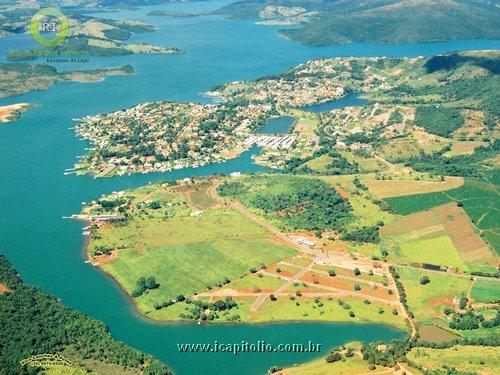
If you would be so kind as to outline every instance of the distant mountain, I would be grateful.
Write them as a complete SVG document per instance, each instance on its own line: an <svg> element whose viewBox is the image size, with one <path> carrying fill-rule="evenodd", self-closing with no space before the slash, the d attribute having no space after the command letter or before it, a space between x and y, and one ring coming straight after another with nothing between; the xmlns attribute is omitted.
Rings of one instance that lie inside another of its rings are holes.
<svg viewBox="0 0 500 375"><path fill-rule="evenodd" d="M286 9L294 9L293 15L301 8L304 14L316 11L316 15L305 22L301 22L303 28L283 30L279 33L304 44L323 45L341 44L351 42L406 43L441 41L457 39L500 39L500 6L496 0L248 0L242 0L223 7L218 11L239 18L256 18L269 24L273 14L279 13L275 18L275 24L290 24Z"/></svg>

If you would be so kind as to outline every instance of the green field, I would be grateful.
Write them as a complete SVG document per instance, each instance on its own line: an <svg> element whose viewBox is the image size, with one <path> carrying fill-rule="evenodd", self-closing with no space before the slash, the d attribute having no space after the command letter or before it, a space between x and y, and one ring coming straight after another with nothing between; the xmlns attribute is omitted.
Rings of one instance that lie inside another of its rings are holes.
<svg viewBox="0 0 500 375"><path fill-rule="evenodd" d="M475 179L467 178L464 185L459 188L443 192L407 196L388 198L384 199L398 214L407 215L435 207L454 201L460 202L475 226L481 230L487 242L490 244L497 254L500 254L500 233L498 229L499 215L498 217L499 203L499 195L495 177L490 180L484 179Z"/></svg>
<svg viewBox="0 0 500 375"><path fill-rule="evenodd" d="M265 229L244 217L241 213L228 209L214 208L204 212L194 211L179 193L175 193L167 187L158 185L151 185L125 193L121 199L128 201L119 208L125 207L125 214L129 216L125 221L112 224L99 225L94 228L88 248L90 255L106 246L114 254L112 259L102 262L101 268L114 277L123 288L131 295L138 289L137 282L139 278L154 278L160 287L149 289L134 298L140 310L145 313L151 312L155 305L171 300L182 294L187 297L211 287L215 287L229 280L242 282L241 277L249 272L250 268L258 268L263 264L270 264L298 254L293 249L274 241ZM209 203L202 200L207 186L202 185L197 188L200 195L194 198L197 204L209 207ZM114 202L112 198L105 198L98 204L91 205L90 212L98 215L103 209L103 201ZM179 307L170 307L168 313L154 310L155 315L167 315L169 319L179 316L172 317L172 311ZM266 279L256 281L274 286L280 280ZM250 286L254 281L248 281Z"/></svg>
<svg viewBox="0 0 500 375"><path fill-rule="evenodd" d="M274 302L267 299L257 312L255 319L256 322L263 322L287 320L309 320L364 323L378 323L390 325L403 329L408 329L401 316L392 314L393 307L383 303L373 302L368 305L363 302L363 299L357 298L341 298L342 301L351 306L350 310L345 308L338 303L339 299L335 298L331 300L324 298L320 299L321 306L312 298L299 297L293 300L287 297L283 297ZM355 317L349 317L349 311L355 312ZM379 308L384 308L384 314L379 314Z"/></svg>
<svg viewBox="0 0 500 375"><path fill-rule="evenodd" d="M142 311L150 310L155 303L160 303L173 298L180 294L190 295L206 289L208 285L219 284L226 276L230 281L248 272L251 267L257 267L261 264L271 263L296 253L293 249L276 244L264 238L247 238L245 239L225 239L157 248L151 248L140 252L132 249L120 250L119 258L114 261L103 265L103 269L117 279L122 286L130 293L136 288L136 281L141 277L153 276L160 285L158 289L152 290L135 299Z"/></svg>
<svg viewBox="0 0 500 375"><path fill-rule="evenodd" d="M247 290L252 291L257 288L261 290L276 290L286 282L281 279L269 276L258 277L256 274L248 274L242 278L236 279L226 286L229 288L234 289L243 289Z"/></svg>
<svg viewBox="0 0 500 375"><path fill-rule="evenodd" d="M498 355L498 348L482 346L478 348L477 346L457 346L445 349L417 348L412 349L407 357L419 365L429 369L440 369L443 363L451 368L455 368L460 371L474 372L480 369L482 374L498 374L500 371L500 358Z"/></svg>
<svg viewBox="0 0 500 375"><path fill-rule="evenodd" d="M500 281L494 280L488 281L490 280L484 280L480 279L475 281L474 282L473 287L471 293L472 298L477 302L500 302Z"/></svg>
<svg viewBox="0 0 500 375"><path fill-rule="evenodd" d="M453 299L460 296L462 293L466 294L469 288L471 281L467 278L455 276L451 274L427 271L408 267L395 267L400 276L400 280L402 283L406 292L409 307L419 321L423 323L431 323L445 324L442 320L444 307L452 305ZM428 276L431 282L426 285L420 285L420 279L424 276Z"/></svg>
<svg viewBox="0 0 500 375"><path fill-rule="evenodd" d="M463 270L466 266L459 256L458 253L449 236L442 236L437 238L427 239L412 242L402 243L399 245L401 251L405 257L412 262L417 263L426 263L445 266L453 266Z"/></svg>

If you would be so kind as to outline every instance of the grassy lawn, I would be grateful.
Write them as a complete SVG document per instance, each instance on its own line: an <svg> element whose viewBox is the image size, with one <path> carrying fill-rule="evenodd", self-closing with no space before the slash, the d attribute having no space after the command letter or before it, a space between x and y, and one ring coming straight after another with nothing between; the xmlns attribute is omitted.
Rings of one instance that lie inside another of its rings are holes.
<svg viewBox="0 0 500 375"><path fill-rule="evenodd" d="M299 366L287 368L281 373L284 375L329 375L333 374L340 375L349 375L360 374L369 372L369 364L357 356L355 356L344 360L332 363L327 363L324 358L319 359ZM372 371L371 374L377 374L377 371Z"/></svg>
<svg viewBox="0 0 500 375"><path fill-rule="evenodd" d="M137 278L153 276L161 286L142 295L136 299L139 307L142 311L150 311L154 304L174 298L180 294L191 295L196 292L206 289L208 285L218 284L226 277L232 280L248 272L250 267L259 267L260 263L268 264L292 255L296 252L290 248L276 244L264 238L248 238L244 239L226 239L154 248L149 248L143 251L132 249L120 250L118 258L114 261L103 265L103 269L117 279L122 286L130 293L136 288Z"/></svg>
<svg viewBox="0 0 500 375"><path fill-rule="evenodd" d="M443 312L444 307L449 306L453 306L452 302L454 297L458 297L463 293L467 293L471 282L469 279L451 275L451 274L432 272L406 267L396 267L397 271L400 275L400 279L405 289L410 309L415 315L418 320L424 323L445 323L438 318L444 317ZM431 282L426 285L420 285L420 279L424 276L428 276Z"/></svg>
<svg viewBox="0 0 500 375"><path fill-rule="evenodd" d="M444 182L437 181L407 180L375 180L363 179L362 181L370 190L373 193L379 198L383 199L391 197L404 196L415 194L431 193L449 190L460 187L464 182L463 178L459 177L446 177Z"/></svg>
<svg viewBox="0 0 500 375"><path fill-rule="evenodd" d="M441 237L416 241L412 242L402 243L399 245L402 252L405 257L412 262L417 263L426 263L445 266L453 266L463 270L466 266L459 256L458 253L449 236L441 236Z"/></svg>
<svg viewBox="0 0 500 375"><path fill-rule="evenodd" d="M285 283L285 281L281 279L269 276L265 276L261 277L255 274L248 274L242 278L236 279L226 286L227 288L236 289L242 289L252 291L257 288L263 291L273 291L277 289Z"/></svg>
<svg viewBox="0 0 500 375"><path fill-rule="evenodd" d="M479 280L474 281L473 287L471 293L472 298L477 302L496 302L500 301L500 281L492 280L491 281L487 280L483 280L479 279Z"/></svg>
<svg viewBox="0 0 500 375"><path fill-rule="evenodd" d="M324 154L316 158L305 163L304 165L316 171L324 171L326 170L328 165L330 165L333 159L332 157L326 154Z"/></svg>
<svg viewBox="0 0 500 375"><path fill-rule="evenodd" d="M100 228L96 236L92 238L88 249L92 249L100 245L105 245L113 249L131 249L140 250L165 246L172 246L190 243L197 243L222 239L233 239L251 237L265 236L266 232L263 228L253 223L237 212L229 210L213 210L205 212L199 216L193 217L184 215L171 218L163 218L145 214L141 216L137 215L124 226L116 226L112 228Z"/></svg>
<svg viewBox="0 0 500 375"><path fill-rule="evenodd" d="M445 349L417 348L412 349L408 356L409 359L428 369L440 369L442 364L446 364L451 368L455 367L458 371L467 371L474 372L480 369L482 374L498 374L500 371L500 358L498 355L498 348L495 347L459 346Z"/></svg>
<svg viewBox="0 0 500 375"><path fill-rule="evenodd" d="M264 322L286 320L312 320L338 322L377 323L391 325L401 329L406 329L406 325L403 319L398 315L392 315L393 307L382 303L373 302L368 305L364 303L362 299L352 298L340 298L344 303L352 306L349 310L340 305L338 297L331 300L325 298L321 298L320 303L316 303L314 298L298 297L294 300L283 297L275 301L266 300L258 311L255 317L255 322ZM355 317L349 317L349 311L355 312ZM384 308L384 314L379 314L379 308Z"/></svg>

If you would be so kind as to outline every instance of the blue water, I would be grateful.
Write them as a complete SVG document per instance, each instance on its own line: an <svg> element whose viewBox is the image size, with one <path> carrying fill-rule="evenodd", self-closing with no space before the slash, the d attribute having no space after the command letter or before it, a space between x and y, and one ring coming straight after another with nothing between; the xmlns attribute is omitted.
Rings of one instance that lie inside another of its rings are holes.
<svg viewBox="0 0 500 375"><path fill-rule="evenodd" d="M258 374L275 364L285 365L312 359L315 355L310 353L280 354L179 354L176 344L193 342L208 343L216 339L228 343L262 340L285 343L310 339L327 347L354 340L390 339L402 335L390 328L378 325L346 325L314 323L293 323L251 326L247 325L160 325L142 320L134 312L132 307L113 282L95 268L85 263L82 251L81 223L61 218L80 211L81 203L110 192L139 186L154 181L237 171L248 172L262 170L250 160L255 148L226 163L162 174L137 175L95 180L89 177L63 176L64 169L73 166L77 155L83 155L88 145L74 136L72 119L91 114L113 111L142 102L162 99L207 102L203 92L215 85L228 81L250 79L276 73L310 59L333 56L409 56L428 55L452 50L498 48L500 43L493 41L462 41L396 46L357 44L334 47L305 47L275 35L278 28L257 26L248 21L226 20L219 16L204 16L188 18L150 17L144 15L152 9L198 12L217 7L225 2L174 4L105 15L120 18L134 17L155 23L158 32L133 36L136 40L181 48L187 53L179 55L141 55L95 58L86 64L58 64L59 69L71 70L132 64L136 70L135 76L111 77L100 83L86 84L71 82L60 83L50 89L0 100L0 105L19 102L35 103L39 106L23 114L20 120L0 127L0 248L26 280L57 296L67 305L105 322L114 336L128 344L157 356L180 374L216 373L221 374ZM4 61L6 51L32 45L29 36L22 35L11 39L0 39L0 55Z"/></svg>
<svg viewBox="0 0 500 375"><path fill-rule="evenodd" d="M319 104L301 107L301 109L306 111L313 112L323 112L330 111L337 108L341 108L353 106L361 106L368 105L369 101L360 97L361 93L349 93L344 97L339 99L335 99L330 101Z"/></svg>
<svg viewBox="0 0 500 375"><path fill-rule="evenodd" d="M283 134L288 133L296 122L296 119L292 116L282 116L278 117L272 118L265 123L263 127L258 130L258 133L263 134Z"/></svg>

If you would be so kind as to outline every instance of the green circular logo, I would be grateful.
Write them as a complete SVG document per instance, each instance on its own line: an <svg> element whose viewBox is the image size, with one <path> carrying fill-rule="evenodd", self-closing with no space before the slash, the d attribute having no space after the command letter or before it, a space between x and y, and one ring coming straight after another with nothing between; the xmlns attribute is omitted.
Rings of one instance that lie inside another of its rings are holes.
<svg viewBox="0 0 500 375"><path fill-rule="evenodd" d="M69 22L65 15L57 9L53 8L43 8L34 15L30 24L30 32L35 41L41 45L49 47L59 45L65 39L68 34L69 28ZM56 32L56 35L52 38L46 38L41 35L41 31ZM47 16L56 17L59 24L59 30L57 30L57 26L55 20L49 21L51 22L46 21Z"/></svg>

